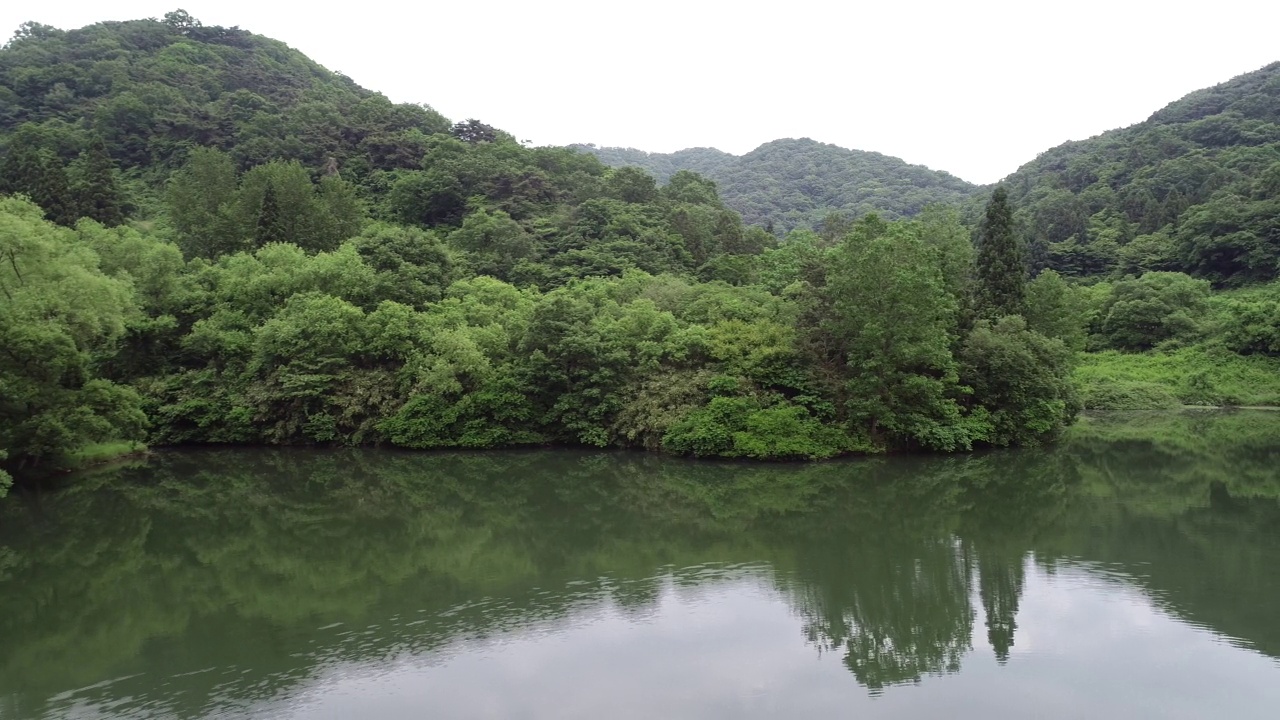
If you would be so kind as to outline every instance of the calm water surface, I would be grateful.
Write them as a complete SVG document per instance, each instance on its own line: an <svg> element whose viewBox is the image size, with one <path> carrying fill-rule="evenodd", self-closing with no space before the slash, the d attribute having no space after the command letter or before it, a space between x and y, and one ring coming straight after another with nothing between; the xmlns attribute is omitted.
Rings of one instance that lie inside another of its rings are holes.
<svg viewBox="0 0 1280 720"><path fill-rule="evenodd" d="M474 454L414 454L379 451L202 450L161 453L145 464L85 476L68 489L0 501L0 718L354 718L786 718L840 715L863 718L1277 718L1280 708L1280 413L1237 413L1084 424L1058 447L955 458L896 458L784 466L697 463L632 454L553 451Z"/></svg>

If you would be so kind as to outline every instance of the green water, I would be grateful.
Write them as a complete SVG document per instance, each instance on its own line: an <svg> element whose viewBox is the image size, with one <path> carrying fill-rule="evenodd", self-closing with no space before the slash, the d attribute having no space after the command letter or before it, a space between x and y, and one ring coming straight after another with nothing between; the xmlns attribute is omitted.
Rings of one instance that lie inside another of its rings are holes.
<svg viewBox="0 0 1280 720"><path fill-rule="evenodd" d="M708 718L848 716L862 718L1276 718L1280 709L1280 412L1164 417L1125 425L1088 423L1057 447L956 458L908 457L783 466L697 463L636 454L555 451L467 454L242 449L163 452L145 464L92 474L59 491L0 501L0 718L88 717L475 718Z"/></svg>

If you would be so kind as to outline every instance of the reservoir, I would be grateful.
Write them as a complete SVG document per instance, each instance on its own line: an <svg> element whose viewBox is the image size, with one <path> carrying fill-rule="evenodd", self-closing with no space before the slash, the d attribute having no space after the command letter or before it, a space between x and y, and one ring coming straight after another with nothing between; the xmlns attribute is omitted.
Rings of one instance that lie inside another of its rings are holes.
<svg viewBox="0 0 1280 720"><path fill-rule="evenodd" d="M470 453L413 453L374 449L180 449L81 475L57 488L0 500L0 718L927 718L1275 718L1280 703L1280 413L1242 411L1083 421L1053 446L958 456L888 456L802 465L701 462L636 453L553 450Z"/></svg>

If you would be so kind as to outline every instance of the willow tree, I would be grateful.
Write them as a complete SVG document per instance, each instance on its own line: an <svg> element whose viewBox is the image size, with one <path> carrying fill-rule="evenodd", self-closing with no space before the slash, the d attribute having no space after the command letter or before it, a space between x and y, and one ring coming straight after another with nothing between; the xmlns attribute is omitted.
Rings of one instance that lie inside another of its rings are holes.
<svg viewBox="0 0 1280 720"><path fill-rule="evenodd" d="M78 244L73 232L44 220L41 208L22 198L0 198L0 335L0 454L8 470L28 469L93 442L142 439L146 423L136 391L96 376L98 360L115 350L139 311L132 281L105 276L93 251ZM0 474L0 486L9 478Z"/></svg>

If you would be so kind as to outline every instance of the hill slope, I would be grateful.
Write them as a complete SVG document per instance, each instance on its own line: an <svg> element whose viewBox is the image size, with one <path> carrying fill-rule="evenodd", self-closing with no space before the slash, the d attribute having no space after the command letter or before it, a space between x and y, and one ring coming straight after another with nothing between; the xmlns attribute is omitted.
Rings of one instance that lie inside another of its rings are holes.
<svg viewBox="0 0 1280 720"><path fill-rule="evenodd" d="M742 214L746 222L783 229L819 226L827 214L835 211L859 217L873 211L889 218L910 217L930 203L963 201L979 188L947 173L933 170L878 153L847 149L806 139L775 139L740 157L709 148L688 149L669 154L647 153L639 150L578 145L573 147L592 153L613 167L632 165L645 169L661 181L678 170L692 170L716 181L725 203Z"/></svg>
<svg viewBox="0 0 1280 720"><path fill-rule="evenodd" d="M417 167L425 136L449 130L450 122L429 107L393 103L320 66L283 43L236 28L206 27L179 10L159 20L107 22L67 31L28 22L0 52L0 136L24 126L34 143L55 150L70 161L94 133L102 135L108 155L125 171L158 180L183 161L191 146L211 146L230 151L242 169L271 160L297 160L314 171L336 162L346 175L360 176L377 167Z"/></svg>
<svg viewBox="0 0 1280 720"><path fill-rule="evenodd" d="M663 188L638 168L607 168L600 159L563 147L525 148L511 136L474 120L452 124L426 107L393 104L278 43L237 29L203 27L184 13L71 31L28 25L0 51L0 486L9 470L27 472L96 443L148 439L160 443L383 443L413 448L480 448L545 443L648 448L704 457L814 458L886 449L968 450L1050 437L1073 418L1078 405L1069 378L1073 347L1144 351L1168 343L1193 343L1219 331L1228 350L1280 354L1273 301L1232 301L1214 316L1206 282L1167 273L1080 290L1047 272L1021 289L1024 273L973 253L969 231L954 212L928 212L919 221L857 223L846 233L801 233L782 244L723 205L714 184L692 172L676 172ZM683 153L681 162L698 162L756 219L785 224L818 221L829 209L907 215L924 203L970 196L976 189L954 178L873 153L856 153L805 140L771 142L740 159L705 150ZM1261 77L1193 102L1186 111L1154 123L1153 150L1229 168L1206 204L1274 224L1274 79ZM1069 149L1060 173L1049 156L1027 173L1020 195L1038 212L1039 191L1058 192L1068 204L1100 203L1074 242L1136 246L1139 239L1112 238L1121 190L1133 185L1149 168L1131 131ZM1238 396L1197 370L1182 401L1230 402ZM1174 398L1150 383L1103 387L1093 397ZM1257 241L1265 227L1207 235L1215 242ZM1194 362L1213 369L1230 366L1196 348ZM1275 273L1264 253L1245 256L1257 271ZM1134 217L1149 221L1151 210L1136 206Z"/></svg>
<svg viewBox="0 0 1280 720"><path fill-rule="evenodd" d="M714 148L690 148L671 153L652 153L633 148L599 147L592 145L570 145L571 148L592 154L610 167L637 167L646 171L662 184L667 183L672 175L681 170L690 170L710 179L740 158Z"/></svg>
<svg viewBox="0 0 1280 720"><path fill-rule="evenodd" d="M1136 273L1152 270L1182 270L1225 285L1274 279L1280 259L1280 62L1213 87L1196 91L1158 111L1142 123L1050 149L1005 179L1040 262L1067 274Z"/></svg>

